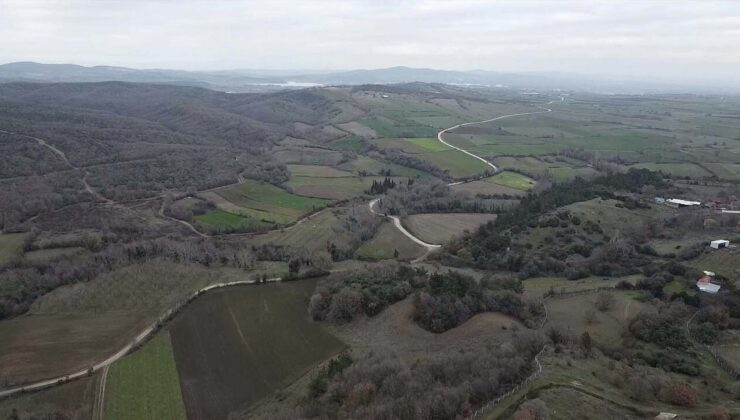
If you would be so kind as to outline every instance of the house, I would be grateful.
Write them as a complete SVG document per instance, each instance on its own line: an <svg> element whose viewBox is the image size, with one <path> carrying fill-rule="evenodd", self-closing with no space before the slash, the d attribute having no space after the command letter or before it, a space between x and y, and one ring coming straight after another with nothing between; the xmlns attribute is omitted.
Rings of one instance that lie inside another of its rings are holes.
<svg viewBox="0 0 740 420"><path fill-rule="evenodd" d="M655 199L654 199L657 204L664 204L666 200L664 198L660 197L655 197Z"/></svg>
<svg viewBox="0 0 740 420"><path fill-rule="evenodd" d="M720 239L716 240L714 240L710 242L710 247L716 249L726 248L729 247L730 243L728 240Z"/></svg>
<svg viewBox="0 0 740 420"><path fill-rule="evenodd" d="M666 412L660 412L655 418L655 420L669 420L673 419L677 417L677 414Z"/></svg>
<svg viewBox="0 0 740 420"><path fill-rule="evenodd" d="M700 291L707 293L714 294L720 290L721 286L712 282L713 276L714 278L714 273L709 271L705 271L703 276L698 280L696 284Z"/></svg>
<svg viewBox="0 0 740 420"><path fill-rule="evenodd" d="M692 207L701 205L701 202L696 201L692 201L672 198L665 201L666 205L676 208Z"/></svg>

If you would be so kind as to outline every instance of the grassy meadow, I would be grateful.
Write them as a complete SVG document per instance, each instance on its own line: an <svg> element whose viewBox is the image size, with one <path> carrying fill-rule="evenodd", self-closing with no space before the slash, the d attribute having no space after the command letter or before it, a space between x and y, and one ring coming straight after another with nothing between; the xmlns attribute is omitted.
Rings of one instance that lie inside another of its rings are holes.
<svg viewBox="0 0 740 420"><path fill-rule="evenodd" d="M180 388L180 383L171 345L169 333L162 332L149 341L139 350L113 364L109 370L106 384L104 418L108 420L151 419L162 419L185 420L186 416Z"/></svg>

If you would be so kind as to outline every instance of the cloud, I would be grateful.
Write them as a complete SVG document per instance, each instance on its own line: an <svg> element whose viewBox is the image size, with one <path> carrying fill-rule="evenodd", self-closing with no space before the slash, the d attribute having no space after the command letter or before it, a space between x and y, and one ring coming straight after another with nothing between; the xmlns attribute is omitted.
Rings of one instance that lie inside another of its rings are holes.
<svg viewBox="0 0 740 420"><path fill-rule="evenodd" d="M191 69L255 68L377 68L398 65L408 65L452 69L484 69L506 71L562 71L636 77L648 76L669 80L699 80L705 77L721 78L739 85L740 61L740 15L740 2L718 1L685 2L621 1L347 0L158 1L0 0L0 62L26 60L148 67L173 67Z"/></svg>

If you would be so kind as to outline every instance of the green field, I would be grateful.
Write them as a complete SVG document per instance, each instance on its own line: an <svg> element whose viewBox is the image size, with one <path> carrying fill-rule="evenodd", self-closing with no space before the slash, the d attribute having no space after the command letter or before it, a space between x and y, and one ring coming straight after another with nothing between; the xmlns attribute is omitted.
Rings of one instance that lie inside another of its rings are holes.
<svg viewBox="0 0 740 420"><path fill-rule="evenodd" d="M529 191L534 187L536 183L533 179L515 172L504 171L486 179L487 182L489 182L507 187L523 191Z"/></svg>
<svg viewBox="0 0 740 420"><path fill-rule="evenodd" d="M0 264L4 263L15 256L19 256L27 233L0 233Z"/></svg>
<svg viewBox="0 0 740 420"><path fill-rule="evenodd" d="M372 239L366 242L356 250L356 254L358 258L377 261L378 260L390 259L394 258L394 252L397 250L399 254L397 258L403 260L407 260L420 257L424 254L425 249L408 238L404 235L390 222L386 222L380 228Z"/></svg>
<svg viewBox="0 0 740 420"><path fill-rule="evenodd" d="M341 150L351 151L357 153L361 152L367 145L362 137L353 135L339 140L332 143L331 142L331 146L336 149Z"/></svg>
<svg viewBox="0 0 740 420"><path fill-rule="evenodd" d="M591 290L607 287L613 287L622 281L625 281L634 284L645 276L642 275L634 275L622 277L604 277L592 276L577 280L571 280L561 277L535 277L524 280L523 283L526 294L539 297L551 292L557 295L559 294Z"/></svg>
<svg viewBox="0 0 740 420"><path fill-rule="evenodd" d="M380 137L389 138L410 138L431 137L437 134L437 129L410 119L396 118L392 119L384 116L374 117L361 120L362 124L374 130Z"/></svg>
<svg viewBox="0 0 740 420"><path fill-rule="evenodd" d="M159 334L137 351L113 364L109 370L105 392L105 420L130 420L186 419L185 410L180 389L180 383L171 345L169 333L165 332Z"/></svg>
<svg viewBox="0 0 740 420"><path fill-rule="evenodd" d="M213 209L201 215L196 215L193 217L195 221L217 232L224 231L229 231L238 229L251 227L252 228L268 227L272 225L270 224L254 218L248 218L240 216L218 209Z"/></svg>
<svg viewBox="0 0 740 420"><path fill-rule="evenodd" d="M257 219L268 223L289 224L306 214L325 207L330 201L323 199L296 195L273 185L247 179L244 183L217 192L218 195L240 209L227 209L229 212ZM231 223L235 223L235 219L230 219Z"/></svg>
<svg viewBox="0 0 740 420"><path fill-rule="evenodd" d="M414 138L412 139L408 139L407 141L413 144L431 152L438 152L452 150L449 146L447 146L440 142L435 138Z"/></svg>

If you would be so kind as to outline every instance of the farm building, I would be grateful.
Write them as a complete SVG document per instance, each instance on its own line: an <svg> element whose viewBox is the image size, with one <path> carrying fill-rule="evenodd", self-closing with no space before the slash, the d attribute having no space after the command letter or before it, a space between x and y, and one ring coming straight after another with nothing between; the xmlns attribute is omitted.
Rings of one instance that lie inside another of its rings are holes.
<svg viewBox="0 0 740 420"><path fill-rule="evenodd" d="M716 249L726 248L729 247L730 243L728 240L720 239L716 240L714 240L710 242L710 247Z"/></svg>
<svg viewBox="0 0 740 420"><path fill-rule="evenodd" d="M721 286L712 282L712 279L715 273L711 272L705 271L703 276L698 280L696 284L700 291L707 293L714 294L720 290Z"/></svg>
<svg viewBox="0 0 740 420"><path fill-rule="evenodd" d="M665 204L672 207L677 208L691 207L700 206L701 202L696 201L692 201L672 198L665 201Z"/></svg>

